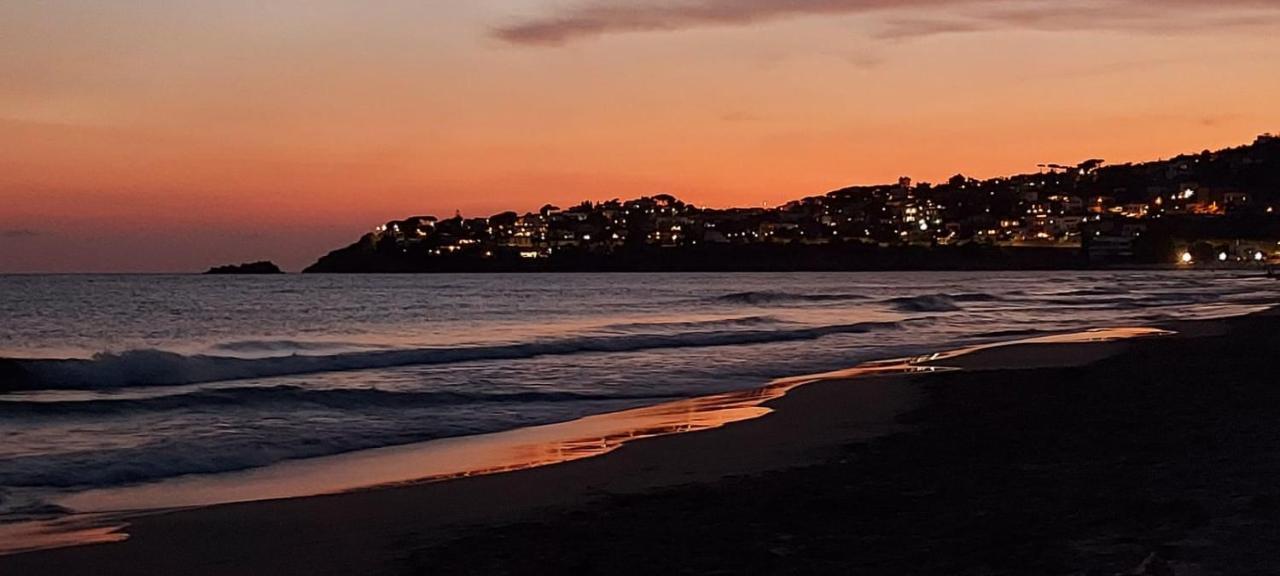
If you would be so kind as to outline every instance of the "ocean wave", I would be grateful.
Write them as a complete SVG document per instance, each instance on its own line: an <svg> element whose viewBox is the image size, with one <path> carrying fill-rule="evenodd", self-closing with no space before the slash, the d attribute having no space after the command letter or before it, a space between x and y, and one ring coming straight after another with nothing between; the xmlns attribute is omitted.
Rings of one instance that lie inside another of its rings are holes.
<svg viewBox="0 0 1280 576"><path fill-rule="evenodd" d="M1105 298L1057 297L1038 297L1027 301L1075 310L1128 310L1180 306L1211 303L1222 300L1221 296L1214 294L1174 293L1161 294L1157 293L1128 293L1124 294L1114 294Z"/></svg>
<svg viewBox="0 0 1280 576"><path fill-rule="evenodd" d="M948 312L961 310L960 303L971 302L996 302L1005 300L1002 296L981 292L973 292L969 293L949 293L927 294L893 298L886 300L888 304L899 311L912 312Z"/></svg>
<svg viewBox="0 0 1280 576"><path fill-rule="evenodd" d="M747 291L727 294L715 297L716 301L726 303L760 305L812 302L842 302L866 300L870 298L865 295L849 293L818 293L814 294L774 291Z"/></svg>
<svg viewBox="0 0 1280 576"><path fill-rule="evenodd" d="M1004 300L1003 296L981 292L973 292L971 293L955 293L945 294L946 297L958 302L995 302Z"/></svg>
<svg viewBox="0 0 1280 576"><path fill-rule="evenodd" d="M328 351L377 348L385 348L385 346L347 342L307 341L295 340L240 340L219 343L212 345L212 349L244 354L278 354L282 353Z"/></svg>
<svg viewBox="0 0 1280 576"><path fill-rule="evenodd" d="M0 471L0 486L28 489L49 489L103 487L145 482L191 474L212 474L251 469L289 460L326 456L359 450L430 440L441 436L416 430L401 431L390 428L353 434L325 433L304 437L293 434L274 434L258 431L228 439L192 438L150 446L110 450L87 450L62 454L55 458L37 455L8 458ZM39 501L0 507L0 514L30 514L35 511L55 512ZM445 435L484 433L494 429L478 427Z"/></svg>
<svg viewBox="0 0 1280 576"><path fill-rule="evenodd" d="M957 311L961 309L956 299L946 294L931 294L896 298L888 300L892 307L900 311L913 312L944 312Z"/></svg>
<svg viewBox="0 0 1280 576"><path fill-rule="evenodd" d="M26 521L34 519L59 516L71 513L68 509L52 504L32 495L18 493L8 489L0 488L0 524Z"/></svg>
<svg viewBox="0 0 1280 576"><path fill-rule="evenodd" d="M672 334L643 334L619 336L586 336L498 345L451 348L446 347L352 352L327 355L297 355L257 358L181 354L164 350L148 349L114 353L103 352L86 359L0 359L0 392L53 389L91 389L190 384L317 373L489 360L513 360L542 356L602 352L627 352L649 350L760 344L821 338L828 335L898 329L902 324L894 322L866 322L786 329L766 330L703 331Z"/></svg>
<svg viewBox="0 0 1280 576"><path fill-rule="evenodd" d="M577 394L578 399L595 399L599 402L570 402L565 395L554 401L527 401L516 407L501 403L505 398L497 393L483 401L497 403L489 406L431 406L432 402L453 401L442 397L364 394L358 401L388 404L384 409L364 407L336 416L328 409L304 404L278 405L270 397L286 398L301 393L296 390L280 389L254 393L262 405L236 408L241 419L232 433L213 433L199 423L190 434L155 434L145 423L118 431L137 444L102 447L89 438L62 447L56 455L28 452L5 458L0 469L0 486L39 492L51 489L114 486L194 474L209 474L244 470L282 462L406 444L442 438L466 436L569 420L595 413L661 401L664 397L641 398L617 394ZM127 412L122 415L145 422L154 419L188 419L186 415ZM348 402L352 394L310 395L308 402ZM190 413L229 415L225 406L196 406ZM557 398L532 392L511 392L505 399L528 393L527 398ZM163 401L190 402L190 398Z"/></svg>
<svg viewBox="0 0 1280 576"><path fill-rule="evenodd" d="M179 394L143 398L101 399L66 401L14 401L0 400L0 416L43 416L113 414L128 412L156 412L194 408L212 408L220 406L251 407L272 407L278 405L294 408L305 406L339 409L364 408L410 408L483 403L579 402L645 400L659 401L679 397L671 394L637 393L593 393L558 391L468 392L456 391L398 391L364 388L314 389L288 385L278 386L218 388Z"/></svg>
<svg viewBox="0 0 1280 576"><path fill-rule="evenodd" d="M1027 337L1034 336L1046 333L1048 331L1037 329L1008 329L1006 330L997 330L977 333L973 335L976 338L1000 338Z"/></svg>
<svg viewBox="0 0 1280 576"><path fill-rule="evenodd" d="M1082 296L1113 296L1122 294L1126 294L1128 290L1121 288L1082 288L1084 289L1069 290L1060 292L1056 292L1051 295L1056 296L1063 296L1067 297Z"/></svg>
<svg viewBox="0 0 1280 576"><path fill-rule="evenodd" d="M614 331L663 330L689 330L743 327L754 327L768 325L782 324L785 322L773 316L747 316L741 317L693 321L649 322L634 322L610 324L600 327L605 331Z"/></svg>

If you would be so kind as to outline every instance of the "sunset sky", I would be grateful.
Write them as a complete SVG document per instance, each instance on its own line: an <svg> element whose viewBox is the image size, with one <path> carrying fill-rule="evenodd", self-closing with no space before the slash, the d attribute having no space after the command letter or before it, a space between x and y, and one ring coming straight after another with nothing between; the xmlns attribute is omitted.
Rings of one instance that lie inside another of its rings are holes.
<svg viewBox="0 0 1280 576"><path fill-rule="evenodd" d="M975 178L1035 170L1035 164L1099 157L1114 163L1247 143L1261 132L1280 131L1280 7L1274 0L481 0L250 1L136 0L11 0L0 3L0 271L198 271L214 264L269 258L294 271L383 221L418 214L484 216L502 210L666 192L703 206L770 205L852 184L886 182L903 175L935 181L960 171Z"/></svg>

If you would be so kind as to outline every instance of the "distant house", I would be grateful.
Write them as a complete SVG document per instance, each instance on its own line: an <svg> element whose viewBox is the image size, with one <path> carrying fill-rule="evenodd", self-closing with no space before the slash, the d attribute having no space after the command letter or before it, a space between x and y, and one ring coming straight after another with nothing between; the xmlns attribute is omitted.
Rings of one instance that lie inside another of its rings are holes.
<svg viewBox="0 0 1280 576"><path fill-rule="evenodd" d="M1084 229L1082 244L1086 255L1090 261L1104 261L1134 258L1135 253L1135 243L1147 230L1147 225L1143 222L1125 218L1104 218L1090 222Z"/></svg>

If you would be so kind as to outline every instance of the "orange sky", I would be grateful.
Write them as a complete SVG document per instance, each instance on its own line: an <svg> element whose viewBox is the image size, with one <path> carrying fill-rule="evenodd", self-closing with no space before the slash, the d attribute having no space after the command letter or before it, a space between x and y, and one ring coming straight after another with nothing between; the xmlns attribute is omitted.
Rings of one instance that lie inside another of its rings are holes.
<svg viewBox="0 0 1280 576"><path fill-rule="evenodd" d="M1034 170L1038 162L1070 163L1094 156L1120 163L1249 142L1257 133L1280 130L1280 6L1265 0L1000 0L491 0L451 3L399 0L282 2L158 0L20 0L0 4L0 271L197 271L213 264L270 258L295 271L382 221L422 213L484 215L503 210L667 192L706 206L771 204L847 185L891 181L902 175L935 181L960 171L980 177Z"/></svg>

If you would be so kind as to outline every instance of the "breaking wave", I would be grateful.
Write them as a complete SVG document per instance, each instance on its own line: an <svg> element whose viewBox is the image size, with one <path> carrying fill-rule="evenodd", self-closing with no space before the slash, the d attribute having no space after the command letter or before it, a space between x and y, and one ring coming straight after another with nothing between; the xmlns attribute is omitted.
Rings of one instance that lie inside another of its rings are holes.
<svg viewBox="0 0 1280 576"><path fill-rule="evenodd" d="M870 297L865 295L849 293L816 294L798 293L774 291L748 291L727 294L716 297L716 301L726 303L760 305L812 302L844 302L866 300Z"/></svg>
<svg viewBox="0 0 1280 576"><path fill-rule="evenodd" d="M348 351L352 350L386 348L386 346L370 344L341 342L283 340L240 340L238 341L224 342L213 345L213 349L234 353L249 354L269 354L319 352Z"/></svg>
<svg viewBox="0 0 1280 576"><path fill-rule="evenodd" d="M889 304L894 308L900 311L913 312L948 312L961 310L960 302L994 302L1002 299L998 296L981 292L977 293L929 294L888 299Z"/></svg>
<svg viewBox="0 0 1280 576"><path fill-rule="evenodd" d="M746 316L742 317L695 321L641 322L618 323L605 325L600 329L608 331L672 330L710 329L721 328L752 327L785 324L785 322L776 317L768 316Z"/></svg>
<svg viewBox="0 0 1280 576"><path fill-rule="evenodd" d="M32 416L118 414L122 412L159 412L194 407L206 408L220 406L248 407L307 406L339 409L360 408L406 408L484 403L588 402L592 401L649 400L658 401L678 397L670 394L591 393L556 391L522 391L489 393L454 391L398 391L364 388L312 389L288 385L262 387L251 386L202 390L186 393L144 398L100 399L77 401L0 401L0 416Z"/></svg>
<svg viewBox="0 0 1280 576"><path fill-rule="evenodd" d="M758 344L815 339L830 335L899 329L902 325L896 322L865 322L786 329L701 331L671 334L646 334L611 336L587 336L508 344L454 348L442 347L353 352L327 355L295 355L260 358L202 355L185 355L164 350L148 349L114 353L104 352L87 359L0 359L0 392L57 389L89 389L192 384L257 378L408 366L445 364L484 360L513 360L542 356L602 352L625 352L649 350Z"/></svg>
<svg viewBox="0 0 1280 576"><path fill-rule="evenodd" d="M894 298L889 301L894 308L901 311L914 312L947 312L961 310L956 300L943 294Z"/></svg>

